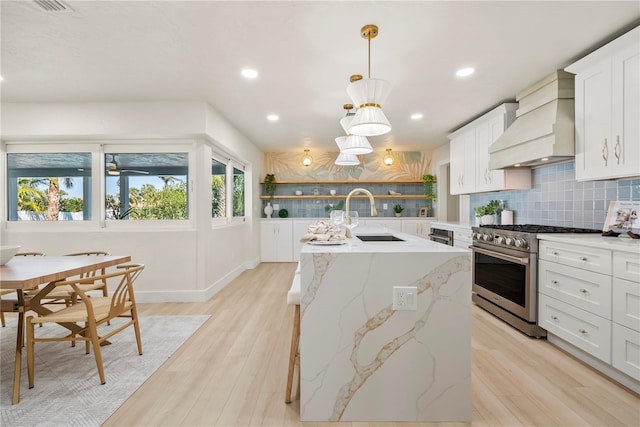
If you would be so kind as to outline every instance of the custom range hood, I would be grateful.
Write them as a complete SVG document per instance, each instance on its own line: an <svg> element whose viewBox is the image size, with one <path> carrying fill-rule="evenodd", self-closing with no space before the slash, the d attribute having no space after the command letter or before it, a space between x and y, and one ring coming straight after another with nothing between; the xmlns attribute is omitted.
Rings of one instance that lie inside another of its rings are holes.
<svg viewBox="0 0 640 427"><path fill-rule="evenodd" d="M562 70L558 70L518 94L516 99L519 103L515 121L489 148L490 157L489 164L489 169L501 169L519 167L530 167L572 159L575 153L574 124L574 75Z"/></svg>

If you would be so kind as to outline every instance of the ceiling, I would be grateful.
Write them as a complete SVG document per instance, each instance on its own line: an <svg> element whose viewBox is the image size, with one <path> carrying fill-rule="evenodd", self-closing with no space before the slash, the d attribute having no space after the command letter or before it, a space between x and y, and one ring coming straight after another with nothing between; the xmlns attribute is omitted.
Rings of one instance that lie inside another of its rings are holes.
<svg viewBox="0 0 640 427"><path fill-rule="evenodd" d="M562 68L640 22L640 4L636 1L531 1L468 1L321 1L66 1L73 11L46 13L31 1L1 1L0 7L2 102L162 101L195 100L208 102L263 151L337 151L334 138L344 134L338 120L345 115L341 105L351 102L346 92L350 74L367 75L367 41L359 35L362 25L377 24L380 35L371 41L371 77L387 79L393 87L383 108L393 127L390 134L369 138L376 151L428 150L447 143L446 134L504 101L514 100L516 93L558 68ZM476 74L464 79L456 78L455 71L464 66L476 67ZM242 78L239 71L247 66L260 72L255 80ZM277 114L281 119L274 123L266 121L267 114ZM411 121L411 113L422 112L423 120Z"/></svg>

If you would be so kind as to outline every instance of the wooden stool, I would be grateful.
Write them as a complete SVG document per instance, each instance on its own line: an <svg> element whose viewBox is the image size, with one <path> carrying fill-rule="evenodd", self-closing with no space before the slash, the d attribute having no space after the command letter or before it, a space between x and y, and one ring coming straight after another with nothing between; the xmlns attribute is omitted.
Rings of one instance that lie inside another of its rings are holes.
<svg viewBox="0 0 640 427"><path fill-rule="evenodd" d="M300 302L301 298L300 281L300 266L299 263L290 289L287 295L287 303L295 305L290 352L287 382L285 396L285 403L291 403L292 399L291 397L294 372L296 364L299 366L299 354L300 320ZM298 387L299 385L299 378L298 380Z"/></svg>

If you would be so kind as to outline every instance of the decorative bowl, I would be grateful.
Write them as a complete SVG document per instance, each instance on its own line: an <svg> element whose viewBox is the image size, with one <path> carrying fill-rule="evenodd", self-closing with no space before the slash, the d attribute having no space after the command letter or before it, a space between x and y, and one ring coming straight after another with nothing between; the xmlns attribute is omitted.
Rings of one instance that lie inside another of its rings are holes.
<svg viewBox="0 0 640 427"><path fill-rule="evenodd" d="M13 245L9 246L0 246L0 265L4 265L11 260L21 247L22 246L16 245Z"/></svg>

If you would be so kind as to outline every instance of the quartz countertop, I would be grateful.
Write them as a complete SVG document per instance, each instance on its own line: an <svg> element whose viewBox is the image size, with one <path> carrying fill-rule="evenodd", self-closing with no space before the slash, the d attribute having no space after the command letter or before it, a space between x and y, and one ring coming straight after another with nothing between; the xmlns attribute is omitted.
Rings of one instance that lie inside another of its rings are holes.
<svg viewBox="0 0 640 427"><path fill-rule="evenodd" d="M302 248L302 253L406 253L464 253L467 251L451 246L445 245L405 233L394 230L385 229L384 227L373 227L356 227L352 232L354 237L347 240L345 244L337 245L315 245L307 243ZM405 241L391 241L373 242L362 241L354 236L361 235L374 235L376 234L393 235Z"/></svg>
<svg viewBox="0 0 640 427"><path fill-rule="evenodd" d="M433 228L434 227L448 230L452 231L455 228L469 228L469 229L474 225L467 222L453 221L435 221L431 223L431 227Z"/></svg>
<svg viewBox="0 0 640 427"><path fill-rule="evenodd" d="M563 243L572 244L615 251L634 253L640 255L640 239L636 239L617 237L606 237L596 234L538 234L537 239Z"/></svg>

